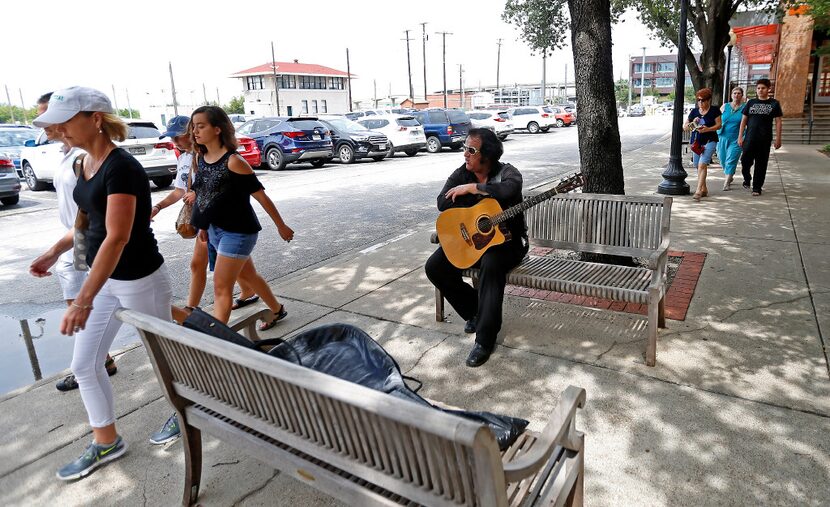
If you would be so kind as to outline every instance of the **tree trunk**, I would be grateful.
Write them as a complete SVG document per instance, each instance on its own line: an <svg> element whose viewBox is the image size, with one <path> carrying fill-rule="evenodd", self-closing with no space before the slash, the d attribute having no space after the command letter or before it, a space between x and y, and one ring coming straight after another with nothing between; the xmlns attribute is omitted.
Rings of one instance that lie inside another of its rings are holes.
<svg viewBox="0 0 830 507"><path fill-rule="evenodd" d="M571 22L572 44L574 60L576 95L579 109L578 132L580 159L582 171L587 181L583 190L590 193L625 194L622 163L621 148L614 90L612 56L610 5L609 0L568 0Z"/></svg>

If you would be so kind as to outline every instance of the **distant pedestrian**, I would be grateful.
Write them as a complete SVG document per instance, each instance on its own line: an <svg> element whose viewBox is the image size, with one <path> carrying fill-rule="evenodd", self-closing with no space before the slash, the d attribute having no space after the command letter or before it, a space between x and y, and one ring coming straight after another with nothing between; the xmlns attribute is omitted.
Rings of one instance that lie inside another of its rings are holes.
<svg viewBox="0 0 830 507"><path fill-rule="evenodd" d="M170 322L172 291L170 278L150 226L151 205L149 180L141 164L112 141L124 141L129 129L115 113L109 99L103 92L89 88L73 87L57 91L52 95L46 112L37 117L33 123L41 128L55 125L67 144L87 151L73 197L88 218L88 224L83 228L87 262L90 270L77 296L65 313L60 326L61 334L76 335L72 365L92 430L93 440L78 458L58 470L57 477L63 481L82 478L98 467L123 455L128 445L116 431L116 418L112 387L104 366L106 354L121 324L115 313L126 307ZM61 254L73 248L72 234L68 234L31 265L30 272L36 276L45 276Z"/></svg>
<svg viewBox="0 0 830 507"><path fill-rule="evenodd" d="M708 196L707 179L707 172L718 143L718 136L717 132L721 126L721 112L719 107L711 105L712 91L708 88L701 88L696 94L697 106L690 111L687 120L686 128L693 131L692 144L696 141L700 148L699 152L695 151L693 157L693 164L697 167L698 175L697 187L693 197L696 201Z"/></svg>
<svg viewBox="0 0 830 507"><path fill-rule="evenodd" d="M77 181L77 176L73 167L75 160L86 152L78 148L72 147L64 143L63 137L54 125L49 125L43 129L49 141L61 143L62 159L54 173L53 182L56 193L59 219L65 230L65 235L71 233L78 210L77 205L72 197ZM55 265L54 272L60 284L66 305L70 306L77 296L88 272L75 269L72 251L68 251L60 255ZM56 388L60 391L70 391L79 387L74 373L71 373L56 383ZM37 112L39 116L46 112L52 92L41 95L37 102ZM112 376L117 373L117 367L112 357L107 353L105 365L108 375ZM38 263L40 257L32 263Z"/></svg>
<svg viewBox="0 0 830 507"><path fill-rule="evenodd" d="M730 191L739 158L742 150L738 143L738 135L743 115L744 101L744 90L740 87L734 87L731 93L732 101L724 105L721 116L722 126L718 132L719 138L717 153L725 174L724 191Z"/></svg>
<svg viewBox="0 0 830 507"><path fill-rule="evenodd" d="M775 135L774 148L779 149L782 145L782 111L779 101L769 97L771 83L769 79L762 78L757 81L756 86L757 98L749 100L743 110L743 115L739 130L738 143L743 148L743 153L741 157L743 182L743 187L747 189L751 188L753 196L760 196L763 190L773 136L772 125L775 120ZM752 173L752 165L755 164L754 179Z"/></svg>
<svg viewBox="0 0 830 507"><path fill-rule="evenodd" d="M279 303L265 280L257 272L250 256L256 243L261 226L250 202L250 197L254 197L273 220L282 239L290 243L295 233L283 220L279 212L248 164L236 151L237 145L233 126L224 110L215 106L203 106L196 109L191 116L191 129L196 151L197 168L193 186L196 196L192 222L200 230L199 234L208 240L217 253L214 275L214 316L224 322L228 322L232 306L232 290L237 279L243 279L260 296L273 313L272 318L262 324L259 330L268 330L287 315L284 305Z"/></svg>

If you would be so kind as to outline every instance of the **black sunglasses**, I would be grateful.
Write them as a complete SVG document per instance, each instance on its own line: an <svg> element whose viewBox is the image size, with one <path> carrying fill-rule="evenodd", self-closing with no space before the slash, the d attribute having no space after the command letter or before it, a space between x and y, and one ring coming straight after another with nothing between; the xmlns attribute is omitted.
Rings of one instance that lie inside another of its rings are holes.
<svg viewBox="0 0 830 507"><path fill-rule="evenodd" d="M474 147L463 144L462 147L465 151L471 155L474 155L482 151L478 148Z"/></svg>

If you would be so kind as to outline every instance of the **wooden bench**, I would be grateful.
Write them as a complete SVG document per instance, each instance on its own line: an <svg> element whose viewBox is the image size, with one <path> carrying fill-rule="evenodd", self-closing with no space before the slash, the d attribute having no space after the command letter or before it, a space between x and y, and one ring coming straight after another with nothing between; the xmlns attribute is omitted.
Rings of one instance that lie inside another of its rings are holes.
<svg viewBox="0 0 830 507"><path fill-rule="evenodd" d="M647 366L654 366L656 358L657 328L665 328L664 307L672 198L659 196L632 196L576 193L559 195L527 210L525 214L531 247L544 247L563 250L645 258L646 267L628 267L547 256L528 255L508 276L508 284L530 288L648 305L648 332L645 356ZM440 291L436 289L436 320L444 321L444 299ZM478 269L472 268L462 272L477 285ZM432 242L437 243L437 238L434 234ZM536 192L524 195L529 198Z"/></svg>
<svg viewBox="0 0 830 507"><path fill-rule="evenodd" d="M583 485L584 435L575 429L575 410L585 404L585 390L571 386L565 390L542 433L525 432L506 452L500 453L493 433L484 425L357 385L130 310L120 310L118 318L138 329L166 398L175 407L181 424L185 454L184 506L197 502L202 464L201 431L205 431L348 505L383 505L490 506L529 505L533 499L546 505L582 505Z"/></svg>

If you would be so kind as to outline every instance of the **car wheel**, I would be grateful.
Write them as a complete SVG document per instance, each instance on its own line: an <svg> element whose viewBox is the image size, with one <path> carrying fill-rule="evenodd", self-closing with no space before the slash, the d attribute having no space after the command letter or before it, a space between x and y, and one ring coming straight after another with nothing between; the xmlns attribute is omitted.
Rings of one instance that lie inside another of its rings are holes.
<svg viewBox="0 0 830 507"><path fill-rule="evenodd" d="M27 162L25 162L23 168L24 175L27 185L31 191L41 191L47 189L47 183L42 181L37 178L30 164Z"/></svg>
<svg viewBox="0 0 830 507"><path fill-rule="evenodd" d="M165 188L171 185L173 181L174 177L172 175L170 176L155 177L150 180L159 188Z"/></svg>
<svg viewBox="0 0 830 507"><path fill-rule="evenodd" d="M428 153L436 153L440 151L442 146L440 140L436 136L431 136L427 138L427 145L426 145Z"/></svg>
<svg viewBox="0 0 830 507"><path fill-rule="evenodd" d="M266 152L266 164L270 170L278 171L284 169L286 164L282 153L280 148L271 146Z"/></svg>
<svg viewBox="0 0 830 507"><path fill-rule="evenodd" d="M417 155L419 150L415 149L409 149L411 150L406 150L405 153L407 156L412 157Z"/></svg>
<svg viewBox="0 0 830 507"><path fill-rule="evenodd" d="M557 127L561 128L565 126L565 122L561 119L557 119L556 123L557 125Z"/></svg>
<svg viewBox="0 0 830 507"><path fill-rule="evenodd" d="M354 162L354 151L348 144L344 144L339 147L338 152L338 156L340 159L341 163L345 164L349 164Z"/></svg>
<svg viewBox="0 0 830 507"><path fill-rule="evenodd" d="M319 168L324 166L326 163L328 159L318 159L311 161L311 165L315 168Z"/></svg>
<svg viewBox="0 0 830 507"><path fill-rule="evenodd" d="M2 198L0 198L0 202L4 205L8 206L17 204L19 201L19 193L18 195Z"/></svg>
<svg viewBox="0 0 830 507"><path fill-rule="evenodd" d="M539 124L535 122L531 122L527 124L527 129L530 133L535 134L539 132L540 130Z"/></svg>
<svg viewBox="0 0 830 507"><path fill-rule="evenodd" d="M450 149L453 151L457 151L460 149L461 149L462 144L456 143L458 144L454 144L450 145Z"/></svg>
<svg viewBox="0 0 830 507"><path fill-rule="evenodd" d="M543 133L547 133L550 129L550 127L545 127L540 129Z"/></svg>

